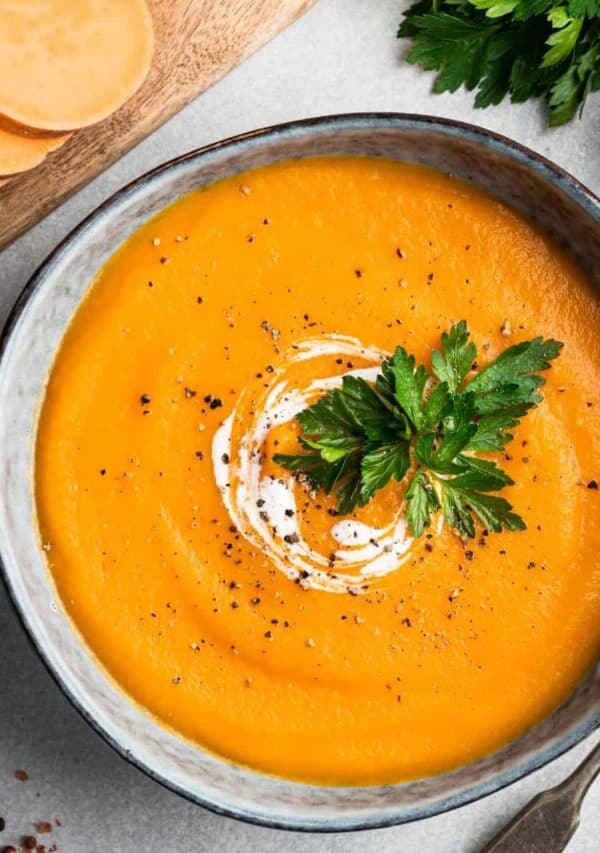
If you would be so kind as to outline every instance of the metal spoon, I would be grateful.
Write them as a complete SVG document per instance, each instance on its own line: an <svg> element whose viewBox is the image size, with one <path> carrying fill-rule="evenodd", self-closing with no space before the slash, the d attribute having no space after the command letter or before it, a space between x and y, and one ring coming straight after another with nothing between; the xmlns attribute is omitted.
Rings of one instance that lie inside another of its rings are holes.
<svg viewBox="0 0 600 853"><path fill-rule="evenodd" d="M600 771L600 742L573 773L560 784L537 795L484 847L481 853L562 853L579 825L581 804L588 789Z"/></svg>

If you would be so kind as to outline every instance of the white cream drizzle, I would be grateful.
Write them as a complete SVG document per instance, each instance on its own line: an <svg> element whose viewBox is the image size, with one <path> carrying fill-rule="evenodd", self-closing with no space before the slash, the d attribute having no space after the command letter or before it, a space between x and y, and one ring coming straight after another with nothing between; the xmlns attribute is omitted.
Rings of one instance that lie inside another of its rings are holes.
<svg viewBox="0 0 600 853"><path fill-rule="evenodd" d="M297 481L291 473L281 470L277 477L264 473L261 459L264 445L270 430L293 420L298 412L327 390L341 385L342 375L324 377L313 381L305 388L293 387L287 375L293 364L328 355L346 356L374 362L373 366L350 370L346 374L373 380L378 372L381 361L388 354L377 348L364 346L356 339L339 335L329 335L318 338L303 340L286 351L269 376L270 380L260 399L249 399L249 390L242 392L231 415L220 426L213 439L212 458L215 479L232 522L240 533L281 571L304 587L330 592L359 594L368 588L368 579L383 576L395 570L407 560L413 539L408 532L402 505L389 525L382 528L372 527L353 519L332 520L331 535L338 546L332 566L330 557L311 548L304 538L299 524L296 501Z"/></svg>

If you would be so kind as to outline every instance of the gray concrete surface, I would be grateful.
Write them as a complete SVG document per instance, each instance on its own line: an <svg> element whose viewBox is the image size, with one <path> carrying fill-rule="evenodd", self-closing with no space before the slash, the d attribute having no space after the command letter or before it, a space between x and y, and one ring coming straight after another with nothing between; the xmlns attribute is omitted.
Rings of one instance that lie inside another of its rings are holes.
<svg viewBox="0 0 600 853"><path fill-rule="evenodd" d="M411 853L474 853L531 795L563 778L592 746L593 738L553 764L505 790L460 810L409 826L338 836L303 835L257 828L212 815L165 790L119 758L87 726L58 691L30 647L3 593L0 589L0 814L8 823L0 837L0 847L32 831L31 822L60 818L62 825L40 841L57 843L60 853L105 853L109 851L229 851L367 851ZM400 62L405 48L393 37L404 4L395 0L321 0L309 14L212 89L25 236L0 255L0 317L2 321L37 264L80 219L125 182L170 157L221 138L267 124L313 115L362 110L412 111L461 118L502 132L545 154L568 170L600 193L600 95L591 100L582 120L564 129L546 130L541 109L533 104L475 111L468 94L430 96L431 77ZM600 782L587 795L580 828L568 848L569 853L600 852ZM15 769L26 768L30 781L20 782L12 777Z"/></svg>

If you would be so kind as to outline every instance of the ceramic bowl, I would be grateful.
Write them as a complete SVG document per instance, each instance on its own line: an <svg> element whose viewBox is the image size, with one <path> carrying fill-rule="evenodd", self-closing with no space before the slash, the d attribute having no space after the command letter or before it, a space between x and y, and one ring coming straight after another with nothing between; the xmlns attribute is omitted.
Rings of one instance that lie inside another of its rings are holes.
<svg viewBox="0 0 600 853"><path fill-rule="evenodd" d="M50 577L36 531L32 477L34 441L40 402L53 358L66 327L99 269L125 238L158 211L190 190L243 170L284 159L327 154L367 154L426 164L474 182L535 220L561 244L566 244L593 276L600 277L600 201L573 178L544 159L505 138L460 123L411 115L363 114L306 120L246 134L193 152L157 168L118 192L76 228L38 270L21 296L4 330L0 370L0 548L5 580L14 604L35 646L62 690L84 717L124 757L169 788L217 812L276 827L335 831L384 826L430 816L488 794L543 765L583 738L600 724L600 668L595 668L565 704L527 734L496 753L452 772L403 784L353 788L313 786L282 780L232 765L167 731L135 705L96 663L66 615Z"/></svg>

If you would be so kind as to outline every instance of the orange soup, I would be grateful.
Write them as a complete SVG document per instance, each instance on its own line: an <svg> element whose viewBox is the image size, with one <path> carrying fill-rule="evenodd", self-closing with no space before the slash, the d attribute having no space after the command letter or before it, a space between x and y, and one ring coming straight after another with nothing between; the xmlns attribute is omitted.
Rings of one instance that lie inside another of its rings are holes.
<svg viewBox="0 0 600 853"><path fill-rule="evenodd" d="M279 163L193 192L154 218L125 243L101 272L69 327L51 372L39 424L35 478L40 534L61 599L92 653L127 694L169 728L234 762L297 780L350 785L401 781L438 773L477 759L522 734L560 704L580 682L600 651L600 438L597 425L600 402L600 307L591 286L573 260L524 218L469 184L423 168L379 159L342 157ZM293 416L305 388L333 386L347 372L373 369L399 344L428 365L441 333L463 318L468 322L482 367L509 345L541 335L564 342L563 352L545 374L544 402L526 415L504 452L491 453L516 483L505 491L528 529L493 533L479 528L467 541L437 518L424 535L387 548L382 533L404 500L405 483L393 482L348 516L337 515L334 498L310 492L273 461L273 453L298 447Z"/></svg>

